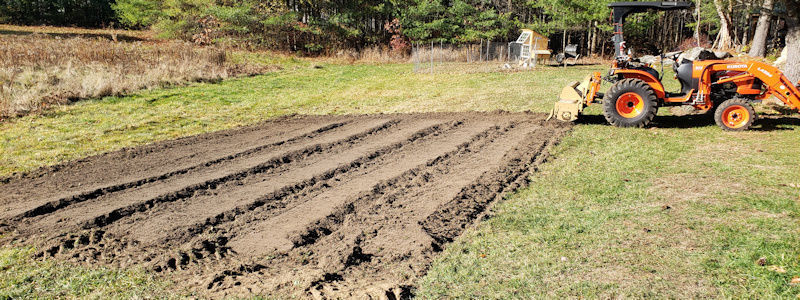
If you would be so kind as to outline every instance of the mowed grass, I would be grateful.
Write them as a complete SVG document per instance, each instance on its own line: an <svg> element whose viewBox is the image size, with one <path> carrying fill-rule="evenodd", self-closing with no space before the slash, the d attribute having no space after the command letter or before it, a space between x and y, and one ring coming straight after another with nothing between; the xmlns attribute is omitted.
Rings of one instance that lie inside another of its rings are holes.
<svg viewBox="0 0 800 300"><path fill-rule="evenodd" d="M45 261L38 261L31 259L33 249L26 247L0 249L0 299L21 299L32 298L36 299L79 298L102 299L137 299L157 297L162 298L170 298L178 293L168 290L169 283L161 278L157 280L152 276L138 269L123 270L103 268L85 268L51 260Z"/></svg>
<svg viewBox="0 0 800 300"><path fill-rule="evenodd" d="M95 154L157 141L251 124L286 114L349 114L440 111L485 111L501 109L513 111L533 110L543 112L549 110L561 86L598 67L548 68L527 72L510 72L442 74L414 74L410 64L352 65L281 59L268 62L282 62L286 69L259 76L230 80L217 84L199 84L140 93L123 97L108 97L55 108L43 114L18 118L0 124L0 177Z"/></svg>
<svg viewBox="0 0 800 300"><path fill-rule="evenodd" d="M750 132L728 133L699 118L675 118L660 112L659 123L649 129L622 129L604 125L598 105L588 109L588 117L553 150L553 158L531 177L533 183L494 206L491 218L468 230L439 256L415 292L423 298L526 298L545 297L600 298L621 297L698 298L795 298L800 292L791 280L800 274L799 164L797 115L770 121ZM284 59L285 69L267 75L139 93L128 97L109 97L61 107L43 115L23 117L0 125L0 174L5 175L107 151L177 137L250 124L285 114L328 114L479 110L548 111L562 86L604 66L544 68L529 72L414 74L409 64L352 65ZM26 249L8 248L1 250L0 278L30 278L0 285L0 296L25 297L161 297L171 293L169 284L136 271L77 267L74 276L61 272L63 264L32 259ZM109 278L129 283L106 288ZM764 267L756 263L760 257L767 258Z"/></svg>

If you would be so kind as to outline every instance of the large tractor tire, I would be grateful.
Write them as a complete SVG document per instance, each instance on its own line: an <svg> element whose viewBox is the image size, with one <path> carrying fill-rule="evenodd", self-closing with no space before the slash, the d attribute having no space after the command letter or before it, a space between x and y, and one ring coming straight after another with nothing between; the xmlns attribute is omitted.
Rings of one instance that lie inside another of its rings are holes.
<svg viewBox="0 0 800 300"><path fill-rule="evenodd" d="M658 106L657 99L651 87L644 81L637 79L624 79L614 84L606 94L603 100L603 107L605 119L611 124L618 127L645 127L652 121L657 112Z"/></svg>
<svg viewBox="0 0 800 300"><path fill-rule="evenodd" d="M745 99L734 98L725 101L716 108L714 115L714 120L718 126L727 131L743 131L748 129L753 123L757 117L753 107L749 101Z"/></svg>

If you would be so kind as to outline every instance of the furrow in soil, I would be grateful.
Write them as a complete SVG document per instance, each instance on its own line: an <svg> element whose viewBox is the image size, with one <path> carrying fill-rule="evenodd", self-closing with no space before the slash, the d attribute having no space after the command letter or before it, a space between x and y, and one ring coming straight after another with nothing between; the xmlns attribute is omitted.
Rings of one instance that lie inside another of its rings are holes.
<svg viewBox="0 0 800 300"><path fill-rule="evenodd" d="M546 122L543 114L495 112L321 116L290 116L254 125L111 152L0 179L0 245L29 245L38 248L36 255L77 263L127 268L135 265L177 283L175 288L189 288L200 297L269 295L278 298L412 298L417 280L424 276L435 256L484 218L491 217L492 206L508 193L525 185L552 148L571 129L570 123Z"/></svg>
<svg viewBox="0 0 800 300"><path fill-rule="evenodd" d="M174 201L192 196L196 193L207 191L228 181L237 180L273 169L283 164L296 160L301 160L313 153L324 152L355 140L361 139L377 131L384 130L396 124L397 120L376 119L357 122L331 135L327 135L307 142L258 153L207 168L201 168L191 172L163 180L150 183L115 193L110 193L60 209L58 213L23 219L13 229L33 233L22 235L37 236L36 232L44 232L48 234L71 232L81 228L86 229L102 227L128 215L147 210L157 203Z"/></svg>

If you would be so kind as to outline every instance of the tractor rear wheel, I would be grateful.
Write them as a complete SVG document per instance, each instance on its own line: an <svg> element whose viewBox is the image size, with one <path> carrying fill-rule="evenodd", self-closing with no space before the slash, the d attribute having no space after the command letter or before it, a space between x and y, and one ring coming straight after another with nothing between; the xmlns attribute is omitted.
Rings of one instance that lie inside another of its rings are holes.
<svg viewBox="0 0 800 300"><path fill-rule="evenodd" d="M611 124L618 127L645 127L650 123L656 114L658 108L657 99L651 87L644 81L637 79L624 79L614 84L605 95L603 102L604 115L607 121Z"/></svg>
<svg viewBox="0 0 800 300"><path fill-rule="evenodd" d="M724 101L715 109L714 117L716 124L724 130L729 131L743 131L748 129L752 125L756 118L756 115L753 107L748 100L744 99L735 98Z"/></svg>

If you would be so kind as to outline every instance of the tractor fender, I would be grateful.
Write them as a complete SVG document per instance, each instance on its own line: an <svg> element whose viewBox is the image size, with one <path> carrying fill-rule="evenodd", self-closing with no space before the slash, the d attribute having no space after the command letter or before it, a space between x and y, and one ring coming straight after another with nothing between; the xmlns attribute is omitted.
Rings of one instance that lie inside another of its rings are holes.
<svg viewBox="0 0 800 300"><path fill-rule="evenodd" d="M641 80L645 82L652 88L658 99L662 100L666 97L666 93L662 83L656 78L651 74L644 71L639 70L625 69L615 70L613 74L620 76L625 79L632 78Z"/></svg>

